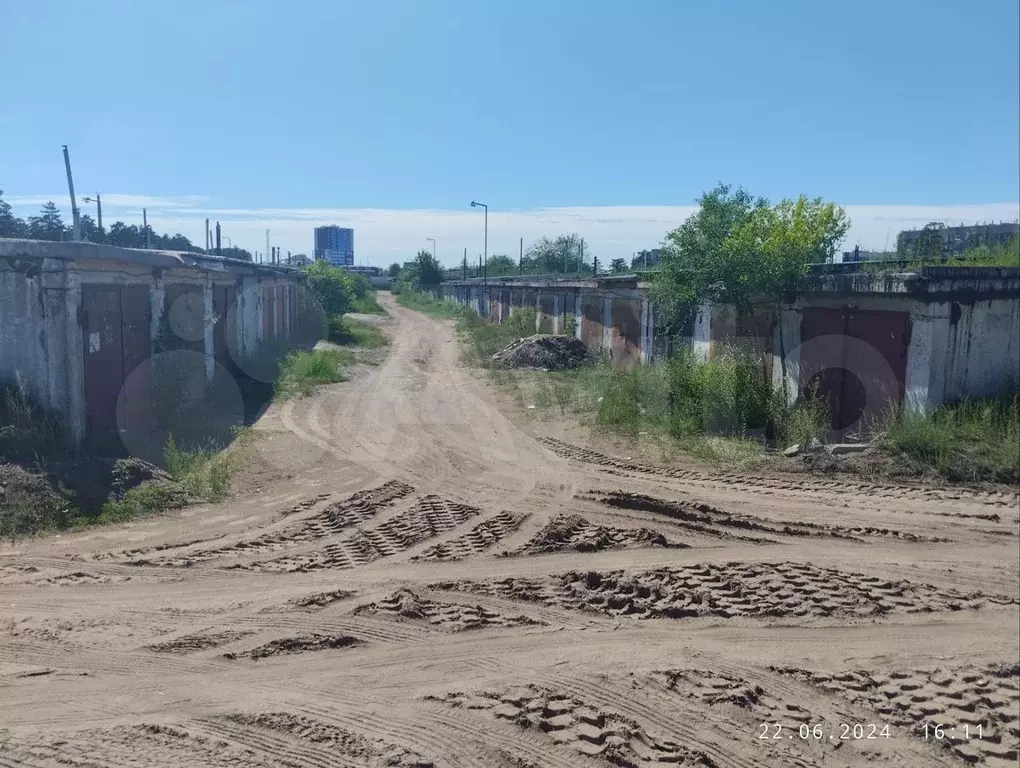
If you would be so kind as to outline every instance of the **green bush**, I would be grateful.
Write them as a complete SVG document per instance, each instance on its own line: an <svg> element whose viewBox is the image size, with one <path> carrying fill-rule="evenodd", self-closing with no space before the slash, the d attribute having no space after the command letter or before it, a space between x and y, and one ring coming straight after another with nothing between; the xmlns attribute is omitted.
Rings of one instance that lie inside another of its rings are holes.
<svg viewBox="0 0 1020 768"><path fill-rule="evenodd" d="M572 313L567 313L564 317L562 335L573 337L576 336L577 328L577 317Z"/></svg>
<svg viewBox="0 0 1020 768"><path fill-rule="evenodd" d="M775 420L771 382L767 380L762 362L726 349L709 361L700 360L691 350L682 350L677 356L666 363L670 409L670 432L677 436L707 433L736 435L767 429Z"/></svg>
<svg viewBox="0 0 1020 768"><path fill-rule="evenodd" d="M341 268L333 266L323 260L318 260L306 268L308 275L306 289L327 316L342 315L351 311L355 301L367 295L370 285L363 275L355 275Z"/></svg>
<svg viewBox="0 0 1020 768"><path fill-rule="evenodd" d="M506 328L507 332L515 338L529 337L536 334L537 310L533 307L521 307L513 310L508 318L503 322L502 327Z"/></svg>

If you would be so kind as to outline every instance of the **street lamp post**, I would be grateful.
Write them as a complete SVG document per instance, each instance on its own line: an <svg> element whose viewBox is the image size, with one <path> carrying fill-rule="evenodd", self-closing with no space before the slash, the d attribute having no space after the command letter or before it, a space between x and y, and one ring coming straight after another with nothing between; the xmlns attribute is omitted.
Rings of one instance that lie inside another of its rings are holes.
<svg viewBox="0 0 1020 768"><path fill-rule="evenodd" d="M487 280L487 220L488 206L483 203L473 201L469 204L473 207L482 207L484 210L484 249L483 272L483 285Z"/></svg>
<svg viewBox="0 0 1020 768"><path fill-rule="evenodd" d="M221 237L226 240L228 244L228 248L233 248L232 243L232 239L228 236L224 235Z"/></svg>
<svg viewBox="0 0 1020 768"><path fill-rule="evenodd" d="M83 197L82 201L87 203L96 202L97 204L97 218L98 236L101 242L103 239L102 214L100 194L97 191L95 198L87 197Z"/></svg>
<svg viewBox="0 0 1020 768"><path fill-rule="evenodd" d="M431 242L433 247L433 255L432 253L434 260L436 257L436 242L434 238L428 237L427 236L426 240Z"/></svg>

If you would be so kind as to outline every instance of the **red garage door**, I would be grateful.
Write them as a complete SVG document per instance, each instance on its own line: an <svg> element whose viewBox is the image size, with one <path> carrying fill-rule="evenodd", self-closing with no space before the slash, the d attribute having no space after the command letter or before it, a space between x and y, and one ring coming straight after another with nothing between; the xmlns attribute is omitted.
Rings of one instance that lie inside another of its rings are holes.
<svg viewBox="0 0 1020 768"><path fill-rule="evenodd" d="M820 398L829 408L832 429L841 432L868 431L890 405L901 405L904 395L907 351L910 335L909 312L868 311L845 307L840 309L806 308L802 314L800 358L800 388L803 396Z"/></svg>

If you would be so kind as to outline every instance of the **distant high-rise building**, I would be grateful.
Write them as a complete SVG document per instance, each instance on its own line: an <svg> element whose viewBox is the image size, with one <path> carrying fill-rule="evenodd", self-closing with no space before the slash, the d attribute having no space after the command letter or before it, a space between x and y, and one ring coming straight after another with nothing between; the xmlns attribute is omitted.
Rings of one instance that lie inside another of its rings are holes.
<svg viewBox="0 0 1020 768"><path fill-rule="evenodd" d="M354 253L354 231L350 228L345 228L334 225L316 227L314 231L314 255L316 260L323 259L335 266L351 266L355 264Z"/></svg>
<svg viewBox="0 0 1020 768"><path fill-rule="evenodd" d="M631 261L631 265L632 269L639 269L654 266L658 264L661 257L661 248L638 251Z"/></svg>
<svg viewBox="0 0 1020 768"><path fill-rule="evenodd" d="M942 258L958 255L971 248L982 246L992 247L1005 245L1020 233L1020 222L1007 222L952 226L946 227L934 221L928 228L901 231L897 238L897 249L901 256L908 256L913 254L926 238L930 238L928 247L923 249L938 253ZM931 241L942 241L937 243Z"/></svg>

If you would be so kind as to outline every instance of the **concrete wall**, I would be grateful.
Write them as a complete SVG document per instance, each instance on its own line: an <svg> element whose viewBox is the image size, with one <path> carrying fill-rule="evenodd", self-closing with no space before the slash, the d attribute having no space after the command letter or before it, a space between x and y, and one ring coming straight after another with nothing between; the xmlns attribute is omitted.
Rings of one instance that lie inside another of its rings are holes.
<svg viewBox="0 0 1020 768"><path fill-rule="evenodd" d="M204 355L205 381L211 381L215 373L214 325L223 319L214 314L213 293L215 286L227 287L227 312L232 335L225 339L228 354L238 362L257 354L265 342L262 315L270 310L262 300L262 288L282 289L282 313L274 313L271 326L276 337L285 339L294 335L293 286L303 291L303 273L173 252L132 250L82 243L55 243L19 240L0 240L0 379L22 381L39 401L66 417L71 438L80 444L86 432L85 349L82 321L82 288L88 286L145 286L149 292L150 338L154 345L164 315L167 286L186 285L194 287L201 294L203 331L199 346Z"/></svg>
<svg viewBox="0 0 1020 768"><path fill-rule="evenodd" d="M952 402L965 396L976 397L1001 395L1004 382L1012 378L1014 386L1020 376L1020 310L1017 303L1001 299L963 303L951 302L934 305L940 321L933 323L932 370L934 374L931 381L932 394L940 396L933 402Z"/></svg>
<svg viewBox="0 0 1020 768"><path fill-rule="evenodd" d="M69 381L67 373L68 343L80 350L80 328L76 339L73 332L69 334L69 325L77 324L73 293L69 294L66 275L59 262L0 259L0 380L21 382L47 406L59 410L65 410L69 403Z"/></svg>
<svg viewBox="0 0 1020 768"><path fill-rule="evenodd" d="M735 343L761 355L775 385L785 387L792 398L799 396L801 357L801 328L807 308L869 312L892 312L908 318L903 399L908 408L922 411L938 403L995 394L1020 370L1020 268L985 269L936 267L902 275L818 271L804 280L797 293L775 310L770 305L756 309L753 316L739 320L732 308L704 305L697 310L687 337L675 341L690 347L701 359L710 359L720 343ZM499 293L497 323L523 305L537 310L536 331L561 333L568 312L576 318L575 335L594 351L607 355L618 366L652 362L676 343L662 341L655 323L656 307L647 294L648 285L629 278L549 279L491 279L485 284L471 280L444 284L438 293L486 314L483 294Z"/></svg>

